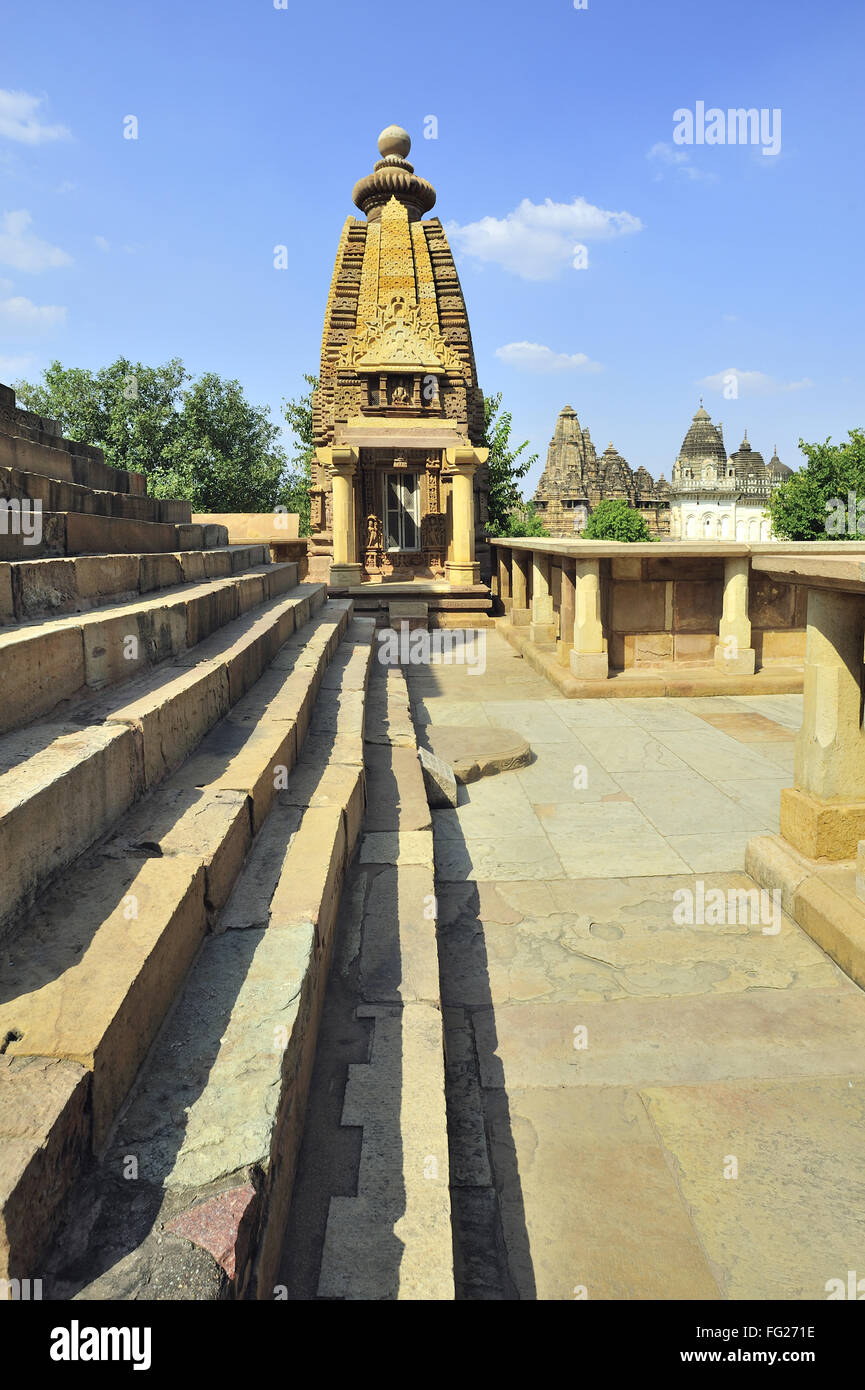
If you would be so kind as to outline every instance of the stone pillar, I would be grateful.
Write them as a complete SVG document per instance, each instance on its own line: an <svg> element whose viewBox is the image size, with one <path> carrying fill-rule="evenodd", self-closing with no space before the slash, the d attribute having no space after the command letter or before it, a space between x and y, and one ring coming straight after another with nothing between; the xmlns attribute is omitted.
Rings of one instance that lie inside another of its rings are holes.
<svg viewBox="0 0 865 1390"><path fill-rule="evenodd" d="M446 567L447 579L452 586L475 585L480 584L480 570L475 558L474 474L478 466L486 460L489 450L459 447L446 451L451 481L452 542Z"/></svg>
<svg viewBox="0 0 865 1390"><path fill-rule="evenodd" d="M859 595L808 590L803 722L797 737L795 755L795 786L781 792L781 834L797 849L808 858L855 859L859 840L865 838L865 733L862 726L863 642L865 638L865 599Z"/></svg>
<svg viewBox="0 0 865 1390"><path fill-rule="evenodd" d="M714 665L718 670L727 674L755 674L755 652L751 645L751 624L748 616L749 578L750 561L747 556L726 558L722 617L719 626L719 642L714 651Z"/></svg>
<svg viewBox="0 0 865 1390"><path fill-rule="evenodd" d="M528 625L531 620L531 613L528 602L528 578L530 557L529 552L512 548L511 553L511 561L512 603L510 611L511 622L515 625Z"/></svg>
<svg viewBox="0 0 865 1390"><path fill-rule="evenodd" d="M584 679L606 679L609 675L607 642L602 629L599 560L576 560L575 565L575 615L573 647L570 653L570 666L573 676Z"/></svg>
<svg viewBox="0 0 865 1390"><path fill-rule="evenodd" d="M509 608L511 601L510 569L509 565L510 557L508 550L503 546L496 547L497 553L498 583L498 598L506 612Z"/></svg>
<svg viewBox="0 0 865 1390"><path fill-rule="evenodd" d="M561 585L561 604L560 608L559 655L564 664L568 666L574 636L575 614L575 588L574 561L562 556L561 567L562 578Z"/></svg>
<svg viewBox="0 0 865 1390"><path fill-rule="evenodd" d="M530 640L537 643L549 643L555 641L555 623L552 596L550 586L550 569L549 556L543 551L533 551L531 558L532 580L531 619L529 630Z"/></svg>
<svg viewBox="0 0 865 1390"><path fill-rule="evenodd" d="M357 449L343 447L333 447L331 460L333 527L333 559L330 571L330 585L339 587L361 584L362 566L357 560L355 517L354 482L359 454Z"/></svg>

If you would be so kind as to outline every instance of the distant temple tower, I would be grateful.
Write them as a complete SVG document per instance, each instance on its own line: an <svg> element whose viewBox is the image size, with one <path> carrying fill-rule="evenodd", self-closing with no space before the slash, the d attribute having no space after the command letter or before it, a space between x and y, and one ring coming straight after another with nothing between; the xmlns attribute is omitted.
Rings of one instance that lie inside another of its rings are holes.
<svg viewBox="0 0 865 1390"><path fill-rule="evenodd" d="M404 581L440 590L445 580L452 590L489 596L480 585L480 561L489 559L483 540L488 498L487 451L483 446L484 402L478 383L467 312L453 257L439 219L421 219L436 203L435 189L406 161L412 144L406 131L391 125L379 136L380 161L353 189L353 200L365 218L348 217L341 235L325 316L319 384L313 396L314 459L312 464L310 556L312 577L328 577L333 590Z"/></svg>
<svg viewBox="0 0 865 1390"><path fill-rule="evenodd" d="M713 424L701 401L673 467L670 493L671 539L766 541L774 539L766 509L768 499L775 487L793 472L779 460L776 451L768 466L760 453L753 450L746 433L740 448L728 459L720 425Z"/></svg>
<svg viewBox="0 0 865 1390"><path fill-rule="evenodd" d="M588 428L582 428L573 407L568 405L558 414L553 438L550 443L545 468L535 492L534 502L550 535L557 538L572 537L583 529L590 513L603 499L620 499L641 512L653 536L667 535L669 528L668 485L662 476L656 484L644 467L633 472L627 462L610 443L599 460Z"/></svg>

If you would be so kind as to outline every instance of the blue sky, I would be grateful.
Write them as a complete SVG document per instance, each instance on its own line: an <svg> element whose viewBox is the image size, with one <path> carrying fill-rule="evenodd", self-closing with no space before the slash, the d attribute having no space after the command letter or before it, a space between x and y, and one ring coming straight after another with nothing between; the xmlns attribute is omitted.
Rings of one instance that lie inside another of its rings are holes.
<svg viewBox="0 0 865 1390"><path fill-rule="evenodd" d="M543 459L559 408L572 403L600 451L612 440L631 465L667 475L701 393L732 452L747 426L754 447L796 466L798 439L837 438L863 423L863 102L861 79L865 10L860 0L731 0L713 6L689 0L541 0L537 3L441 0L436 6L268 0L152 0L144 7L94 0L46 3L6 8L0 86L0 380L33 379L50 359L96 368L122 354L151 364L178 355L195 374L208 369L241 380L250 398L275 413L318 365L322 320L337 241L355 181L373 168L378 131L393 121L410 130L415 168L439 191L435 213L448 225L470 314L481 387L503 393L517 431ZM765 156L758 144L674 144L674 113L704 107L781 110L781 153ZM274 246L288 247L289 269L274 269ZM123 139L127 115L138 118L138 139ZM437 118L437 139L423 138L429 116ZM573 266L578 245L586 247L586 267Z"/></svg>

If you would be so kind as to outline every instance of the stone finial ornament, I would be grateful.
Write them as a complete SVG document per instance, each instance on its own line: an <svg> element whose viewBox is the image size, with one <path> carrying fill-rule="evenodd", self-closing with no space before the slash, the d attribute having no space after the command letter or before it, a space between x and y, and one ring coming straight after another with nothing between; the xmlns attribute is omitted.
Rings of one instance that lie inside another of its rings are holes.
<svg viewBox="0 0 865 1390"><path fill-rule="evenodd" d="M411 148L411 138L401 126L389 125L378 136L378 148L382 158L375 164L373 173L360 180L353 189L353 201L366 215L369 221L377 220L381 215L382 208L393 196L406 207L410 220L418 220L436 204L436 191L429 182L415 175L413 165L406 160Z"/></svg>
<svg viewBox="0 0 865 1390"><path fill-rule="evenodd" d="M402 127L392 124L384 129L378 137L378 149L383 159L387 160L391 159L406 160L411 148L411 139L408 133Z"/></svg>

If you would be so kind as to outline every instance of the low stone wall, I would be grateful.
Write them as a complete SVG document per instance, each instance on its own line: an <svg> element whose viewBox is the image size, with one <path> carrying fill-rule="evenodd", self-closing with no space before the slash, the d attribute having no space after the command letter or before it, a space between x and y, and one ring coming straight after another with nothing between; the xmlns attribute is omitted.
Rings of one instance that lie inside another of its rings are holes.
<svg viewBox="0 0 865 1390"><path fill-rule="evenodd" d="M494 587L498 614L506 614L515 629L526 629L525 636L578 678L602 679L615 673L652 674L686 668L715 668L726 675L801 670L804 664L807 593L794 570L786 581L781 574L764 572L766 557L852 555L846 543L770 544L678 542L634 543L537 539L492 541L496 556ZM729 656L734 645L740 653L734 668Z"/></svg>
<svg viewBox="0 0 865 1390"><path fill-rule="evenodd" d="M722 613L725 563L722 557L675 558L666 556L654 559L612 559L602 562L603 621L608 638L611 669L657 669L672 664L712 667ZM749 617L752 627L752 641L758 666L802 664L805 652L805 592L799 585L775 583L755 573L749 586ZM555 609L557 581L561 584L561 567L553 562L551 577Z"/></svg>

